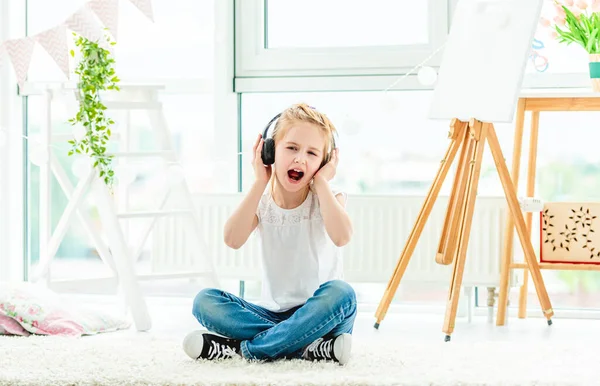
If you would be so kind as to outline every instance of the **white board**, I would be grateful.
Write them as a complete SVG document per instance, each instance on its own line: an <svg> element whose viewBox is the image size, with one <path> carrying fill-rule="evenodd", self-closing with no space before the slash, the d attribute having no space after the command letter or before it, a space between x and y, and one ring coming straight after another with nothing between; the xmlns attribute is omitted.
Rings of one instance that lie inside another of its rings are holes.
<svg viewBox="0 0 600 386"><path fill-rule="evenodd" d="M456 118L464 121L474 118L484 122L512 122L532 42L539 20L543 0L459 0L454 13L451 29L443 54L440 70L432 101L429 117L433 119L449 119Z"/></svg>

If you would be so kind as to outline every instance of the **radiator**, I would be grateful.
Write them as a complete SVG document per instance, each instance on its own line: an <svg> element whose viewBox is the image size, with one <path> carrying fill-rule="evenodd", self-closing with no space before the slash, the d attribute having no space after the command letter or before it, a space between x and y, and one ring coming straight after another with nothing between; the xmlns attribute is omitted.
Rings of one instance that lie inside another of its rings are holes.
<svg viewBox="0 0 600 386"><path fill-rule="evenodd" d="M347 210L354 226L353 240L343 248L345 279L352 282L387 282L392 274L424 200L423 196L348 195ZM201 224L202 235L207 246L207 252L212 258L220 277L244 280L258 280L261 274L260 249L254 233L242 248L234 251L223 243L223 228L227 219L244 197L240 194L201 194L194 197ZM506 209L505 197L477 197L463 280L465 286L498 286L500 278L500 265ZM153 234L151 261L152 272L192 272L201 269L198 248L187 243L183 235L193 227L180 217L159 219ZM403 282L436 283L449 284L452 267L440 265L435 262L435 255L440 239L448 198L443 196L438 198L404 275Z"/></svg>

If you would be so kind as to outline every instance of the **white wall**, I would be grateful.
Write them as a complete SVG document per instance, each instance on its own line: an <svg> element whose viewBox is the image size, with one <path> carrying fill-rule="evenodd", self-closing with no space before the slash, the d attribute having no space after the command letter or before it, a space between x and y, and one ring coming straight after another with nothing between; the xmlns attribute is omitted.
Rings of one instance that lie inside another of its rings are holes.
<svg viewBox="0 0 600 386"><path fill-rule="evenodd" d="M6 140L4 147L0 149L0 280L17 280L23 277L23 261L22 257L23 245L23 207L24 203L23 190L23 179L22 116L21 99L17 94L17 87L12 67L6 57L0 68L0 130L5 130ZM25 35L25 13L24 0L6 0L0 2L0 41L11 38L21 37Z"/></svg>

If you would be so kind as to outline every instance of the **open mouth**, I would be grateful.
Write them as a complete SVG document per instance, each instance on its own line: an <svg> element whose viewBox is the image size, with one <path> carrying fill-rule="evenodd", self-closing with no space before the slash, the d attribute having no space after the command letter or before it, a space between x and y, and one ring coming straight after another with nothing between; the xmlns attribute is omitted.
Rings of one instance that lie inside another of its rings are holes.
<svg viewBox="0 0 600 386"><path fill-rule="evenodd" d="M288 175L289 179L293 182L297 182L301 180L304 175L304 172L298 169L290 169L292 170L288 170Z"/></svg>

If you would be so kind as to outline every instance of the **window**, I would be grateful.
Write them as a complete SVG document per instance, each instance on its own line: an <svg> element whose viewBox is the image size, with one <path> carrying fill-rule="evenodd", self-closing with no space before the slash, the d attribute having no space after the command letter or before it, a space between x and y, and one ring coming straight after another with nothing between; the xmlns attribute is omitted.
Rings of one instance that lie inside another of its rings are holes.
<svg viewBox="0 0 600 386"><path fill-rule="evenodd" d="M230 88L233 75L229 62L233 56L232 32L233 26L233 3L210 0L192 0L178 1L176 7L168 0L152 0L154 23L129 2L119 2L119 26L117 44L115 48L116 72L123 84L147 84L165 86L160 96L167 124L184 173L192 193L231 191L237 191L236 101ZM79 220L75 217L52 263L51 279L78 279L110 276L109 268L101 262L96 249ZM40 133L44 123L44 98L35 92L47 82L64 82L65 78L50 56L37 47L35 51L29 78L32 94L28 96L28 134L33 137ZM155 208L155 202L149 202L148 188L157 186L149 179L155 175L157 159L144 160L144 162L132 162L123 167L115 163L116 176L129 181L128 193L132 204L149 209ZM84 0L72 0L54 4L41 0L28 0L29 36L57 25L84 4ZM131 131L129 142L132 150L156 150L160 144L155 141L148 116L145 111L133 111L128 115L120 111L109 110L109 114L116 122L114 134L128 123ZM40 196L40 168L35 164L36 155L30 151L29 202L30 206L28 216L30 242L29 251L30 264L35 265L40 256ZM52 134L70 135L73 129L67 122L76 112L77 106L72 94L53 100L52 111ZM54 229L68 202L55 178L51 178L51 228ZM77 182L75 157L67 157L69 146L65 139L55 142L52 151L59 159L74 186ZM127 228L134 245L147 220L128 220ZM93 198L88 198L86 209L95 222L98 218ZM143 253L137 268L144 272L148 265ZM216 46L215 41L223 42L223 46ZM70 80L76 82L76 74ZM150 240L145 247L151 248Z"/></svg>
<svg viewBox="0 0 600 386"><path fill-rule="evenodd" d="M283 0L251 0L236 2L236 77L308 76L396 74L415 65L443 43L448 30L448 0L430 0L417 2L384 0L355 2L350 3L339 0L330 1L326 4L312 0L301 5ZM431 64L439 63L440 57L434 57Z"/></svg>
<svg viewBox="0 0 600 386"><path fill-rule="evenodd" d="M267 48L306 48L380 46L427 44L429 40L428 20L429 4L425 1L418 3L401 0L380 0L358 3L350 3L340 0L331 0L326 2L315 0L304 1L301 5L290 6L290 3L284 0L267 0Z"/></svg>
<svg viewBox="0 0 600 386"><path fill-rule="evenodd" d="M236 11L236 92L338 91L373 91L382 90L393 81L398 74L403 74L425 60L445 42L456 1L431 0L419 2L395 2L382 0L363 6L355 2L351 6L335 2L303 3L308 5L293 8L283 0L252 0L238 3ZM580 46L560 44L542 26L538 27L523 82L523 88L590 87L587 53ZM410 76L398 89L429 89L418 84L415 76ZM542 16L553 14L553 0L544 0ZM430 58L426 65L436 67L441 63L441 50ZM355 23L357 13L363 16L360 23ZM306 20L311 20L311 28L305 28ZM318 22L327 19L327 24Z"/></svg>
<svg viewBox="0 0 600 386"><path fill-rule="evenodd" d="M440 163L450 143L447 136L449 122L429 120L427 117L432 91L395 91L390 93L374 92L275 93L244 94L242 98L242 148L244 152L242 175L244 188L249 188L254 178L249 156L258 132L262 132L269 121L273 116L290 105L302 101L318 108L329 116L339 133L340 162L336 176L336 184L351 194L383 194L422 195L426 194L439 168ZM502 195L502 189L489 151L486 153L479 190L481 194ZM512 141L512 130L502 130L503 126L498 126L497 130L500 142ZM453 177L452 171L446 179L442 194L449 194ZM510 156L512 149L505 145L504 154Z"/></svg>

